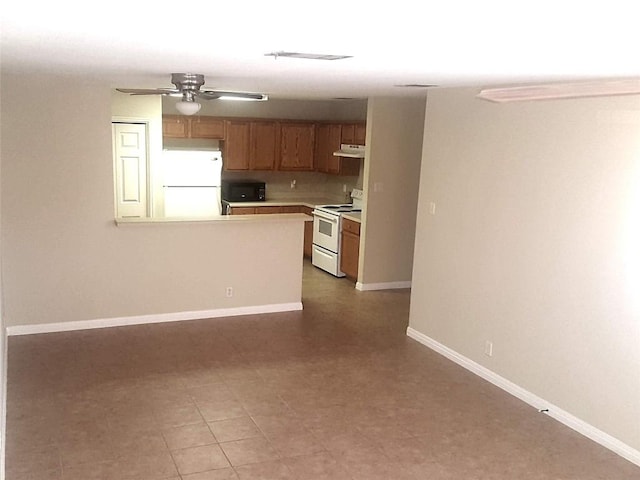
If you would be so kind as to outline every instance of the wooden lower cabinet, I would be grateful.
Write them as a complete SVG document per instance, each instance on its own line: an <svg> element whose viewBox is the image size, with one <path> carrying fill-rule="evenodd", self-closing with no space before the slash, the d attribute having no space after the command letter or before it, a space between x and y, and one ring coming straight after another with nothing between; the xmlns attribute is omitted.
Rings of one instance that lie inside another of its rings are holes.
<svg viewBox="0 0 640 480"><path fill-rule="evenodd" d="M308 258L312 258L313 244L313 221L307 221L304 225L304 256ZM313 210L311 207L301 206L301 212L313 218L312 214Z"/></svg>
<svg viewBox="0 0 640 480"><path fill-rule="evenodd" d="M263 207L256 207L255 210L255 214L278 214L283 213L283 207L279 206L267 206Z"/></svg>
<svg viewBox="0 0 640 480"><path fill-rule="evenodd" d="M294 213L303 213L311 217L313 209L309 207L301 205L302 206L275 206L253 207L231 207L230 215L263 214ZM304 245L303 252L305 257L311 258L312 254L313 232L313 221L307 221L304 225Z"/></svg>
<svg viewBox="0 0 640 480"><path fill-rule="evenodd" d="M359 250L360 240L360 224L349 219L343 218L341 236L341 251L340 268L345 275L353 279L357 279L358 275Z"/></svg>
<svg viewBox="0 0 640 480"><path fill-rule="evenodd" d="M279 208L283 209L282 210L281 213L303 213L303 206L283 206Z"/></svg>
<svg viewBox="0 0 640 480"><path fill-rule="evenodd" d="M254 207L231 207L229 214L234 215L238 215L255 214L256 208Z"/></svg>

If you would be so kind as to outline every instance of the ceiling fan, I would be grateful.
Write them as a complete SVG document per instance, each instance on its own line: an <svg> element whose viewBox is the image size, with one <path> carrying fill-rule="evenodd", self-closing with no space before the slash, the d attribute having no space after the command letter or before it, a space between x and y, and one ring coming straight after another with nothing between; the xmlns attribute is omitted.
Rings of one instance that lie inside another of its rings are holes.
<svg viewBox="0 0 640 480"><path fill-rule="evenodd" d="M269 99L266 94L212 90L199 90L204 84L204 75L200 74L182 73L171 73L171 82L177 88L137 89L117 88L116 90L123 93L128 93L132 95L159 95L182 96L182 100L176 103L176 107L179 112L185 115L192 115L200 111L201 105L196 101L196 97L206 100L224 99L235 100L262 101Z"/></svg>

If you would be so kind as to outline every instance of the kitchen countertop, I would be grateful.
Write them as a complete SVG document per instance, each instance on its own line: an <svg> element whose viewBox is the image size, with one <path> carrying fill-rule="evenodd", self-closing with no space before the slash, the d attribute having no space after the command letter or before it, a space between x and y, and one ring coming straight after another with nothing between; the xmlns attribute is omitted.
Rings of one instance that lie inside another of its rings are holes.
<svg viewBox="0 0 640 480"><path fill-rule="evenodd" d="M286 198L269 198L265 201L253 202L226 202L232 207L255 207L278 206L292 206L303 205L314 209L316 205L322 205L346 203L338 199L326 197L288 197Z"/></svg>
<svg viewBox="0 0 640 480"><path fill-rule="evenodd" d="M342 217L356 222L361 224L361 212L353 212L349 213L343 213Z"/></svg>
<svg viewBox="0 0 640 480"><path fill-rule="evenodd" d="M232 207L257 207L280 206L297 206L302 205L311 208L321 205L341 204L348 203L339 199L326 197L301 197L297 198L291 197L285 198L270 198L264 201L254 202L226 202ZM347 218L358 223L361 223L361 212L352 212L350 213L344 213L342 218Z"/></svg>

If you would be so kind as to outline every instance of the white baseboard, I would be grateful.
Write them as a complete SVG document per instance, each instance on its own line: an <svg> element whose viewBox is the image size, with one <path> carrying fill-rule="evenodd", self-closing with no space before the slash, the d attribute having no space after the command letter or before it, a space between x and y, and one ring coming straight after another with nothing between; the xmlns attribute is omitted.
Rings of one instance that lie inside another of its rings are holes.
<svg viewBox="0 0 640 480"><path fill-rule="evenodd" d="M303 310L302 302L293 302L295 303L276 304L208 310L146 315L66 322L30 325L19 325L7 327L7 335L11 336L58 332L123 326L192 320L213 318L281 312Z"/></svg>
<svg viewBox="0 0 640 480"><path fill-rule="evenodd" d="M356 282L356 289L362 291L378 290L395 289L404 289L411 288L411 281L399 281L395 282L375 283L368 283Z"/></svg>
<svg viewBox="0 0 640 480"><path fill-rule="evenodd" d="M530 392L481 365L449 348L433 339L409 327L407 327L407 336L430 348L445 357L539 410L543 410L549 416L633 463L640 466L640 451L635 449L615 438Z"/></svg>

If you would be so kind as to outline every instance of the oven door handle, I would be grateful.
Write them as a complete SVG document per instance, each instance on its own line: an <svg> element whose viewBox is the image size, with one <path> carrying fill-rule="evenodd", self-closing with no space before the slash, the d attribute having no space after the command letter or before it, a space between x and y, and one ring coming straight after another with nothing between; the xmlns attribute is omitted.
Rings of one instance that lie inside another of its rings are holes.
<svg viewBox="0 0 640 480"><path fill-rule="evenodd" d="M338 222L338 218L330 215L321 213L321 212L313 210L313 215L336 224Z"/></svg>

